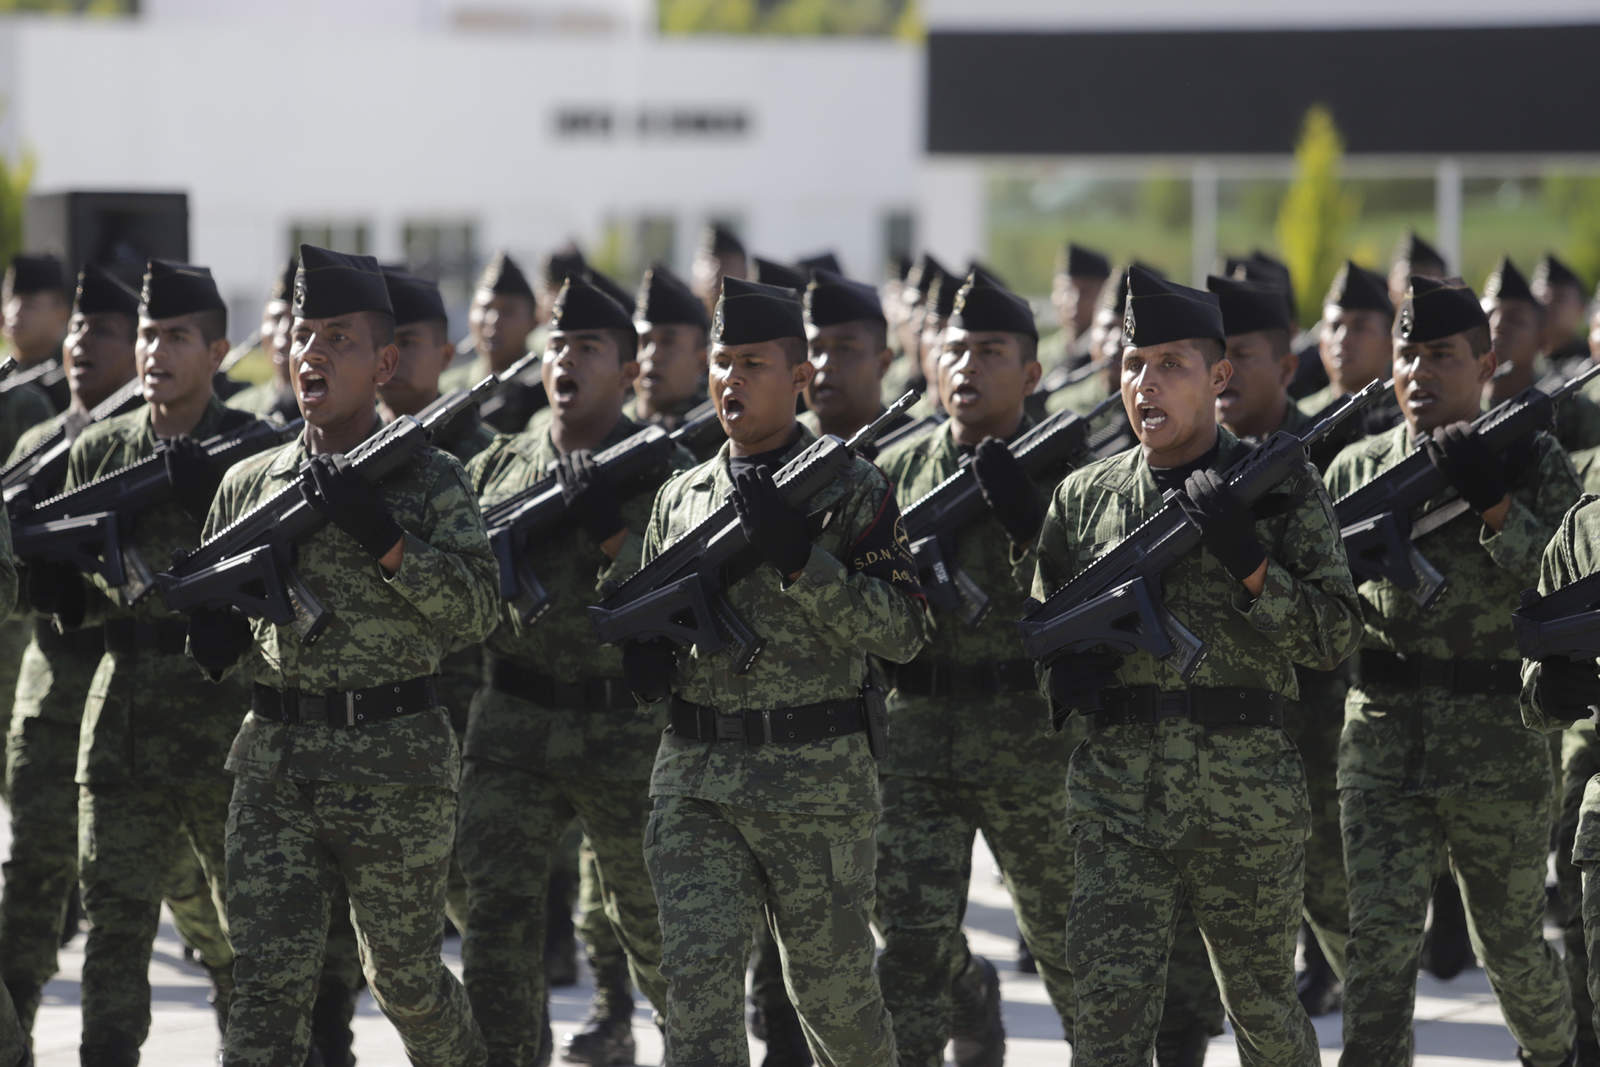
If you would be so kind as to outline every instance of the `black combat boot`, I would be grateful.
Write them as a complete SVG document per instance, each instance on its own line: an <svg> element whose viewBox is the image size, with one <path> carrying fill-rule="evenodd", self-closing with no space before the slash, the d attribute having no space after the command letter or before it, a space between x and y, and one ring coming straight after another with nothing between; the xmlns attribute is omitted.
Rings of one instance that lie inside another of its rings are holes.
<svg viewBox="0 0 1600 1067"><path fill-rule="evenodd" d="M3 983L13 1005L20 1029L24 1037L32 1033L34 1021L42 999L42 987L30 981L14 979Z"/></svg>
<svg viewBox="0 0 1600 1067"><path fill-rule="evenodd" d="M957 1067L1000 1067L1004 1063L1005 1045L1005 1032L1001 1015L999 977L993 965L981 956L971 955L966 965L952 983L953 1003L951 1033L952 1056Z"/></svg>
<svg viewBox="0 0 1600 1067"><path fill-rule="evenodd" d="M1305 967L1296 977L1298 996L1307 1013L1314 1018L1341 1011L1343 989L1342 984L1332 970L1320 944L1308 924L1303 924Z"/></svg>
<svg viewBox="0 0 1600 1067"><path fill-rule="evenodd" d="M1465 912L1457 887L1450 875L1444 875L1434 884L1431 921L1425 935L1420 961L1422 969L1442 981L1449 981L1476 963L1468 932Z"/></svg>
<svg viewBox="0 0 1600 1067"><path fill-rule="evenodd" d="M549 886L545 948L544 952L546 983L549 989L567 988L577 984L579 976L576 935L572 915L572 902L577 890L576 880L566 871L552 871Z"/></svg>
<svg viewBox="0 0 1600 1067"><path fill-rule="evenodd" d="M636 1045L631 1030L631 1020L634 1004L626 965L604 964L597 966L591 953L591 969L595 971L596 986L590 1014L579 1031L566 1036L563 1041L562 1060L569 1063L616 1067L635 1063Z"/></svg>
<svg viewBox="0 0 1600 1067"><path fill-rule="evenodd" d="M319 987L312 1009L311 1029L312 1047L320 1056L323 1067L354 1067L352 1020L354 1013L354 995L337 983L327 982Z"/></svg>
<svg viewBox="0 0 1600 1067"><path fill-rule="evenodd" d="M1575 1050L1575 1067L1600 1067L1600 1042L1580 1037Z"/></svg>
<svg viewBox="0 0 1600 1067"><path fill-rule="evenodd" d="M1155 1051L1155 1067L1203 1067L1210 1036L1203 1027L1192 1027L1185 1030L1158 1033Z"/></svg>
<svg viewBox="0 0 1600 1067"><path fill-rule="evenodd" d="M1018 973L1034 975L1038 973L1035 959L1025 939L1019 936L1017 941L1016 968Z"/></svg>
<svg viewBox="0 0 1600 1067"><path fill-rule="evenodd" d="M1575 1046L1556 1067L1575 1067L1579 1062L1579 1049ZM1519 1063L1526 1067L1534 1067L1533 1062L1523 1050L1519 1049L1518 1054Z"/></svg>
<svg viewBox="0 0 1600 1067"><path fill-rule="evenodd" d="M805 1039L796 1011L786 998L781 1001L764 1003L761 1008L765 1024L766 1053L761 1067L812 1067L814 1061Z"/></svg>
<svg viewBox="0 0 1600 1067"><path fill-rule="evenodd" d="M85 1043L80 1046L80 1064L91 1064L95 1067L137 1067L140 1060L140 1049L130 1036L118 1034L107 1034L94 1040L93 1044Z"/></svg>

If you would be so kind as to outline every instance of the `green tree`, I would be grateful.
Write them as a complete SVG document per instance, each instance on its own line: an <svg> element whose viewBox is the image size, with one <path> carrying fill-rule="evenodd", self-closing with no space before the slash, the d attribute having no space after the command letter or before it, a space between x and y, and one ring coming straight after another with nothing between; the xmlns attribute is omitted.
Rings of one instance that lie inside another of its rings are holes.
<svg viewBox="0 0 1600 1067"><path fill-rule="evenodd" d="M1348 228L1359 215L1359 198L1340 181L1344 143L1329 110L1319 104L1308 110L1295 151L1295 173L1284 198L1277 220L1278 244L1296 285L1296 299L1305 326L1320 315L1320 300L1341 262Z"/></svg>
<svg viewBox="0 0 1600 1067"><path fill-rule="evenodd" d="M1555 215L1563 220L1568 237L1562 256L1582 278L1600 279L1600 176L1558 173L1548 176L1543 183L1543 194Z"/></svg>
<svg viewBox="0 0 1600 1067"><path fill-rule="evenodd" d="M758 12L754 0L661 0L658 10L660 29L664 34L690 34L703 33L726 34L748 34L756 29Z"/></svg>
<svg viewBox="0 0 1600 1067"><path fill-rule="evenodd" d="M31 150L23 149L15 159L0 153L0 263L8 263L14 254L21 251L24 246L23 220L27 195L37 165Z"/></svg>

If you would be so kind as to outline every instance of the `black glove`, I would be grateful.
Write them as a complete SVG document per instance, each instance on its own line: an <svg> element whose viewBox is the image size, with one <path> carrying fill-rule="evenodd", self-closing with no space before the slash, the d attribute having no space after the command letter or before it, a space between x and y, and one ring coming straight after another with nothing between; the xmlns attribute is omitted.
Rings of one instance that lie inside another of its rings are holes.
<svg viewBox="0 0 1600 1067"><path fill-rule="evenodd" d="M1423 450L1434 467L1439 470L1473 510L1481 513L1495 506L1505 497L1507 489L1501 460L1491 452L1480 437L1473 433L1469 424L1463 421L1436 428L1430 437L1422 442Z"/></svg>
<svg viewBox="0 0 1600 1067"><path fill-rule="evenodd" d="M670 641L658 638L646 641L631 641L624 643L622 651L623 675L629 688L639 700L651 702L664 698L670 690L675 663L675 648Z"/></svg>
<svg viewBox="0 0 1600 1067"><path fill-rule="evenodd" d="M1214 470L1203 469L1194 472L1185 481L1183 495L1179 497L1180 505L1201 529L1205 545L1233 577L1241 581L1253 574L1266 558L1265 550L1254 533L1254 517L1228 486L1224 478Z"/></svg>
<svg viewBox="0 0 1600 1067"><path fill-rule="evenodd" d="M986 504L1013 542L1019 545L1032 545L1036 539L1045 516L1044 508L1037 491L1018 461L1001 439L991 436L983 440L974 452L971 464L974 478Z"/></svg>
<svg viewBox="0 0 1600 1067"><path fill-rule="evenodd" d="M1539 704L1552 719L1575 721L1587 718L1591 715L1591 707L1600 705L1600 673L1593 658L1575 658L1556 656L1541 661L1536 691Z"/></svg>
<svg viewBox="0 0 1600 1067"><path fill-rule="evenodd" d="M1094 649L1061 658L1050 667L1048 683L1051 702L1051 723L1058 729L1072 711L1091 711L1099 706L1099 693L1116 684L1115 674L1123 659L1121 654L1102 646Z"/></svg>
<svg viewBox="0 0 1600 1067"><path fill-rule="evenodd" d="M334 525L345 531L374 559L382 559L402 537L404 532L383 503L376 488L365 481L343 454L323 454L311 457L308 465L310 477L302 483L302 493L307 503Z"/></svg>
<svg viewBox="0 0 1600 1067"><path fill-rule="evenodd" d="M81 625L87 607L86 579L77 569L68 564L56 562L37 562L26 565L24 595L29 606L37 613L56 617L63 627L71 629Z"/></svg>
<svg viewBox="0 0 1600 1067"><path fill-rule="evenodd" d="M555 475L564 500L586 533L597 542L604 542L625 528L616 492L594 461L592 452L584 449L561 455L556 464Z"/></svg>
<svg viewBox="0 0 1600 1067"><path fill-rule="evenodd" d="M214 678L234 664L251 645L253 636L249 622L243 615L228 609L200 608L190 614L188 625L188 643L191 657Z"/></svg>
<svg viewBox="0 0 1600 1067"><path fill-rule="evenodd" d="M732 500L746 538L764 560L786 577L804 569L812 548L805 518L782 499L769 471L763 468L739 470L734 479Z"/></svg>
<svg viewBox="0 0 1600 1067"><path fill-rule="evenodd" d="M190 516L200 521L205 520L222 475L198 441L186 434L169 440L163 444L160 450L168 479L172 486L175 500Z"/></svg>

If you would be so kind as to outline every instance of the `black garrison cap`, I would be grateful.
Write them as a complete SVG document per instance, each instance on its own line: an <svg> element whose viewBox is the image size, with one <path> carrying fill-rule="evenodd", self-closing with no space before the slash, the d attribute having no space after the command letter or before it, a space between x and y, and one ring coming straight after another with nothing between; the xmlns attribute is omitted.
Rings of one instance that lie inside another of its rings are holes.
<svg viewBox="0 0 1600 1067"><path fill-rule="evenodd" d="M571 277L564 283L555 300L552 309L551 330L564 332L614 329L633 333L634 327L629 310L605 289L595 283L593 272L580 276Z"/></svg>
<svg viewBox="0 0 1600 1067"><path fill-rule="evenodd" d="M78 276L74 305L75 312L85 315L109 312L135 317L139 314L140 294L101 266L92 263L86 265Z"/></svg>
<svg viewBox="0 0 1600 1067"><path fill-rule="evenodd" d="M197 312L226 310L226 306L219 293L210 270L206 267L155 259L150 259L143 280L138 311L140 315L155 320L165 319Z"/></svg>
<svg viewBox="0 0 1600 1067"><path fill-rule="evenodd" d="M1285 303L1291 323L1297 316L1297 307L1294 296L1291 272L1282 261L1259 249L1255 249L1245 258L1235 261L1234 266L1226 273L1232 278L1251 282L1279 290L1282 299Z"/></svg>
<svg viewBox="0 0 1600 1067"><path fill-rule="evenodd" d="M1027 301L994 282L992 276L981 273L977 267L966 278L958 291L949 325L972 332L1006 332L1020 334L1037 339L1037 326Z"/></svg>
<svg viewBox="0 0 1600 1067"><path fill-rule="evenodd" d="M1157 278L1166 278L1165 273L1160 269L1135 260L1127 266L1119 273L1116 286L1104 286L1100 299L1100 306L1113 310L1119 319L1123 317L1127 306L1128 284L1129 275L1132 270L1138 269Z"/></svg>
<svg viewBox="0 0 1600 1067"><path fill-rule="evenodd" d="M67 289L66 276L60 260L53 255L45 253L18 253L13 256L4 278L4 284L7 291L19 295L44 291L55 291L65 296Z"/></svg>
<svg viewBox="0 0 1600 1067"><path fill-rule="evenodd" d="M532 288L520 267L512 257L504 251L496 253L477 280L476 289L487 290L498 295L516 295L525 297L531 300L535 298Z"/></svg>
<svg viewBox="0 0 1600 1067"><path fill-rule="evenodd" d="M1525 277L1508 256L1503 256L1501 261L1486 280L1483 293L1484 300L1494 299L1499 301L1516 300L1540 306Z"/></svg>
<svg viewBox="0 0 1600 1067"><path fill-rule="evenodd" d="M1284 302L1282 290L1259 283L1212 275L1207 277L1207 289L1217 297L1226 334L1232 336L1266 330L1293 330L1293 325Z"/></svg>
<svg viewBox="0 0 1600 1067"><path fill-rule="evenodd" d="M798 292L803 291L809 279L805 272L793 266L755 256L750 258L751 272L750 279L767 285L774 285L792 289Z"/></svg>
<svg viewBox="0 0 1600 1067"><path fill-rule="evenodd" d="M813 327L825 327L851 322L886 323L878 293L874 287L848 279L837 273L823 269L817 269L804 292L804 307L806 319Z"/></svg>
<svg viewBox="0 0 1600 1067"><path fill-rule="evenodd" d="M1128 271L1128 295L1123 324L1123 342L1125 346L1146 347L1190 338L1211 338L1225 343L1225 328L1218 298L1213 294L1168 281L1133 265Z"/></svg>
<svg viewBox="0 0 1600 1067"><path fill-rule="evenodd" d="M1582 292L1587 291L1587 286L1574 270L1553 254L1547 252L1541 258L1536 267L1532 277L1533 284L1553 288L1564 286L1574 288Z"/></svg>
<svg viewBox="0 0 1600 1067"><path fill-rule="evenodd" d="M666 267L658 263L648 268L643 276L633 305L635 322L656 325L681 324L694 325L709 330L709 316L703 302L696 297L686 284Z"/></svg>
<svg viewBox="0 0 1600 1067"><path fill-rule="evenodd" d="M791 337L804 340L805 336L802 307L799 294L790 288L725 277L713 317L711 344L743 345Z"/></svg>
<svg viewBox="0 0 1600 1067"><path fill-rule="evenodd" d="M837 257L832 250L824 250L815 254L799 258L796 262L798 267L809 276L813 271L824 270L837 275L843 275L843 270Z"/></svg>
<svg viewBox="0 0 1600 1067"><path fill-rule="evenodd" d="M582 277L592 285L605 293L626 309L631 309L635 303L635 295L606 274L591 267L582 272Z"/></svg>
<svg viewBox="0 0 1600 1067"><path fill-rule="evenodd" d="M294 282L298 267L298 262L294 257L290 257L275 278L268 297L268 301L277 301L290 302L293 296Z"/></svg>
<svg viewBox="0 0 1600 1067"><path fill-rule="evenodd" d="M929 295L940 277L949 273L939 261L929 253L924 252L913 266L906 279L908 302L915 304L924 301Z"/></svg>
<svg viewBox="0 0 1600 1067"><path fill-rule="evenodd" d="M720 223L713 222L707 225L701 236L700 249L716 256L729 255L746 255L746 250L744 245L731 229Z"/></svg>
<svg viewBox="0 0 1600 1067"><path fill-rule="evenodd" d="M1487 326L1488 320L1471 288L1458 279L1438 280L1412 274L1406 298L1399 308L1393 335L1399 340L1412 343L1423 343L1441 339L1482 326Z"/></svg>
<svg viewBox="0 0 1600 1067"><path fill-rule="evenodd" d="M1403 262L1414 266L1418 264L1437 264L1441 271L1446 270L1447 265L1443 255L1414 230L1407 230L1396 247L1394 258L1395 262Z"/></svg>
<svg viewBox="0 0 1600 1067"><path fill-rule="evenodd" d="M395 325L399 327L427 321L437 321L447 324L448 316L437 284L404 271L385 268L382 273L393 310Z"/></svg>
<svg viewBox="0 0 1600 1067"><path fill-rule="evenodd" d="M542 280L548 289L557 290L567 279L588 269L588 264L581 250L570 241L567 245L548 254L543 260L541 273Z"/></svg>
<svg viewBox="0 0 1600 1067"><path fill-rule="evenodd" d="M1363 268L1352 261L1347 260L1335 277L1323 303L1349 310L1369 310L1382 312L1392 318L1395 309L1388 293L1387 281L1376 272Z"/></svg>
<svg viewBox="0 0 1600 1067"><path fill-rule="evenodd" d="M1070 241L1064 248L1059 272L1071 277L1087 277L1105 280L1110 277L1111 267L1109 259L1100 252Z"/></svg>
<svg viewBox="0 0 1600 1067"><path fill-rule="evenodd" d="M293 313L298 318L320 319L357 312L369 311L393 314L394 310L382 272L376 259L369 255L340 253L303 243L299 250L299 264L294 287Z"/></svg>

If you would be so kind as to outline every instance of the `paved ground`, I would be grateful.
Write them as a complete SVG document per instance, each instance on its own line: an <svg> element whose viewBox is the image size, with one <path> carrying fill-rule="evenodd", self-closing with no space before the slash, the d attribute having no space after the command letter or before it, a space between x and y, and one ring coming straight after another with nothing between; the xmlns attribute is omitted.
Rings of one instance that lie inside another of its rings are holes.
<svg viewBox="0 0 1600 1067"><path fill-rule="evenodd" d="M989 955L1002 971L1005 1020L1010 1037L1007 1063L1021 1067L1068 1064L1068 1052L1038 978L1016 974L1013 960L1016 930L1008 899L994 879L992 864L980 841L968 915L969 934L974 950ZM1473 1067L1516 1064L1515 1049L1481 970L1473 970L1447 985L1424 977L1419 984L1417 1008L1418 1067ZM192 1065L208 1063L217 1041L213 1018L205 1003L206 977L198 968L184 963L180 944L169 923L163 922L151 969L153 1029L144 1049L144 1063ZM60 976L48 987L36 1034L37 1059L41 1067L66 1067L77 1062L79 976L83 938L63 952ZM402 1067L406 1061L393 1029L365 996L358 1015L356 1049L363 1067ZM552 1008L558 1033L574 1028L585 1014L589 989L585 986L557 991ZM642 1064L659 1064L662 1046L645 1010L638 1011L634 1028ZM1325 1065L1336 1065L1340 1044L1339 1019L1331 1017L1317 1020ZM1207 1062L1212 1067L1235 1067L1239 1062L1231 1035L1214 1040ZM459 971L458 944L446 942L448 962ZM753 1042L753 1063L760 1064L762 1046Z"/></svg>

